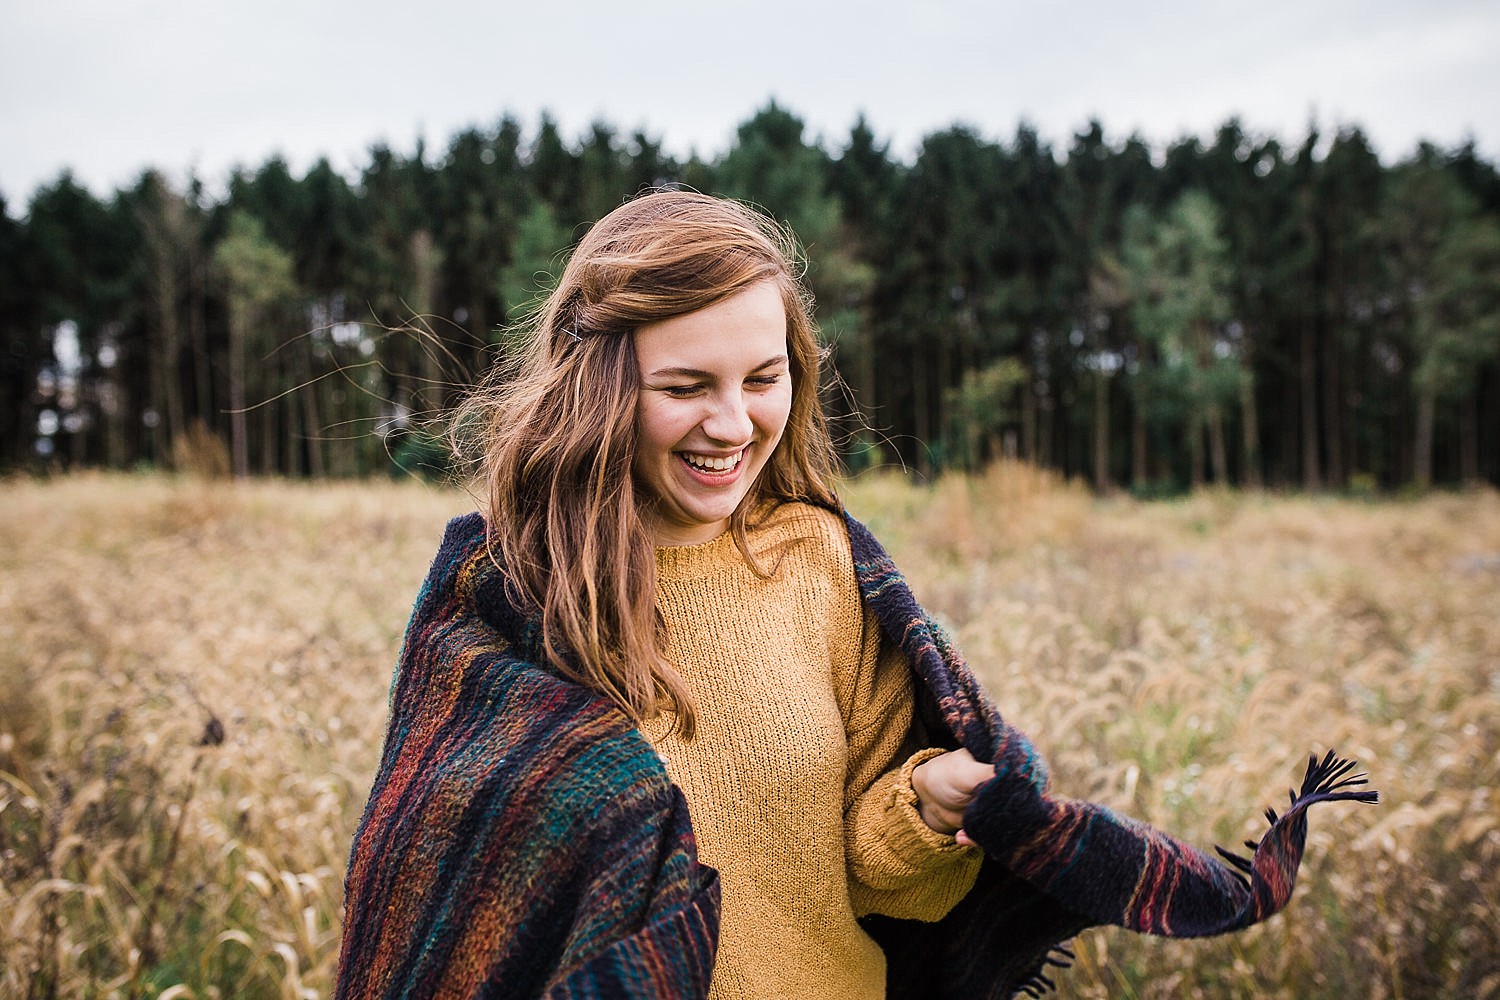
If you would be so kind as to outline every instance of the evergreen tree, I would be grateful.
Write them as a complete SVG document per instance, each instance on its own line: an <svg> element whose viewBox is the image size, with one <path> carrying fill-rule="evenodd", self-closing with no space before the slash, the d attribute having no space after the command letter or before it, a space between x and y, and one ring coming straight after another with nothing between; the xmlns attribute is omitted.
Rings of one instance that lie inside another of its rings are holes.
<svg viewBox="0 0 1500 1000"><path fill-rule="evenodd" d="M1112 150L1098 121L1091 121L1085 130L1075 134L1064 168L1061 198L1064 219L1063 240L1056 280L1060 295L1066 299L1068 333L1076 352L1077 377L1085 386L1084 394L1089 398L1091 477L1096 491L1107 491L1113 485L1111 388L1131 347L1124 276L1119 264L1120 227L1125 205L1121 194L1133 187L1129 160Z"/></svg>
<svg viewBox="0 0 1500 1000"><path fill-rule="evenodd" d="M526 177L533 192L542 202L549 206L554 216L569 226L584 220L578 160L568 148L551 116L544 113L540 121L537 134L524 154Z"/></svg>
<svg viewBox="0 0 1500 1000"><path fill-rule="evenodd" d="M467 344L451 344L452 351L462 370L460 377L469 377L484 360L483 347L492 342L506 318L497 294L496 277L512 260L515 230L528 205L521 155L521 128L514 119L506 117L492 134L469 128L454 137L435 179L435 217L439 220L438 243L445 271L445 295L453 308L452 321L467 333Z"/></svg>
<svg viewBox="0 0 1500 1000"><path fill-rule="evenodd" d="M229 348L228 353L228 396L230 411L232 471L240 479L250 474L250 447L247 417L252 392L265 384L255 382L248 355L276 343L278 338L265 326L274 304L292 297L296 291L292 258L269 238L260 219L241 210L230 215L227 234L214 250L213 263L225 290L228 307ZM274 442L262 437L263 455L273 454Z"/></svg>
<svg viewBox="0 0 1500 1000"><path fill-rule="evenodd" d="M1007 217L996 235L1000 239L999 266L1007 277L1004 308L1015 327L1022 331L1023 364L1032 376L1022 383L1023 453L1044 465L1061 468L1066 474L1076 471L1069 420L1078 395L1074 376L1079 370L1080 349L1086 347L1080 331L1071 321L1078 288L1069 289L1064 260L1068 224L1064 210L1064 175L1049 146L1041 142L1035 130L1023 122L1002 161L1004 186L1000 200Z"/></svg>
<svg viewBox="0 0 1500 1000"><path fill-rule="evenodd" d="M192 295L196 259L200 253L205 221L199 209L183 194L175 190L159 172L147 170L133 189L125 194L142 251L137 261L139 287L145 329L143 340L149 387L143 398L154 445L146 452L153 462L170 462L174 446L180 447L188 430L189 414L187 373L192 363L192 348L199 346L190 340Z"/></svg>
<svg viewBox="0 0 1500 1000"><path fill-rule="evenodd" d="M40 321L47 344L40 371L40 408L49 412L64 447L59 457L73 464L123 464L131 456L124 451L126 426L133 426L138 403L122 397L112 371L123 349L119 339L127 287L128 262L133 259L134 241L131 224L119 205L102 203L65 172L52 184L39 189L29 205L27 232L35 319ZM56 357L55 346L66 343L67 357Z"/></svg>
<svg viewBox="0 0 1500 1000"><path fill-rule="evenodd" d="M20 467L31 460L36 439L37 405L37 387L44 359L50 355L50 346L41 335L44 325L36 314L35 283L27 228L11 217L4 199L0 194L0 469Z"/></svg>
<svg viewBox="0 0 1500 1000"><path fill-rule="evenodd" d="M1226 328L1230 320L1228 249L1220 234L1218 210L1205 193L1190 191L1182 195L1158 221L1138 206L1128 220L1124 255L1136 330L1151 349L1129 381L1137 406L1161 424L1183 428L1188 451L1189 481L1195 487L1205 482L1204 457L1205 434L1215 482L1229 483L1228 452L1224 429L1224 410L1237 398L1244 371L1235 339Z"/></svg>
<svg viewBox="0 0 1500 1000"><path fill-rule="evenodd" d="M923 475L933 472L935 455L926 445L939 443L936 431L946 425L944 391L960 383L964 372L979 369L1013 350L1019 335L1011 291L1015 264L1002 258L1002 241L1006 224L1003 151L969 129L957 127L927 136L910 170L904 173L894 199L891 227L892 260L878 276L874 307L880 318L879 349L882 420L899 430L903 454Z"/></svg>
<svg viewBox="0 0 1500 1000"><path fill-rule="evenodd" d="M846 384L852 388L853 423L846 431L851 437L848 460L856 469L879 459L879 449L872 435L873 420L881 405L877 375L880 350L875 296L880 275L890 269L894 255L891 232L895 198L901 181L901 168L889 155L889 144L879 142L862 114L857 120L840 155L828 164L828 191L838 202L841 227L833 242L841 248L847 270L840 300L819 303L821 323L836 334L836 362Z"/></svg>
<svg viewBox="0 0 1500 1000"><path fill-rule="evenodd" d="M1473 199L1446 169L1441 153L1426 146L1393 173L1384 214L1384 244L1396 286L1402 290L1407 348L1416 405L1411 478L1419 488L1434 481L1436 431L1441 403L1467 409L1481 366L1497 357L1497 285L1500 281L1495 219L1479 215ZM1469 455L1462 462L1464 475L1477 475L1477 446L1466 443L1459 449ZM1478 437L1477 425L1460 431L1469 442Z"/></svg>

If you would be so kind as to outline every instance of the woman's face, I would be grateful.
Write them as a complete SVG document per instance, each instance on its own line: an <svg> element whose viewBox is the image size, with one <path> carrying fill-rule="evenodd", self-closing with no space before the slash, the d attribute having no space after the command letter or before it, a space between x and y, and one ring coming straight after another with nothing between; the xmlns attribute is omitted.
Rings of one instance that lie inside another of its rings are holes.
<svg viewBox="0 0 1500 1000"><path fill-rule="evenodd" d="M635 486L656 501L645 512L646 525L657 545L687 545L711 540L726 529L730 517L753 485L783 435L793 397L782 293L774 282L764 281L698 311L638 327L633 338L642 381L636 416L637 454L634 465Z"/></svg>

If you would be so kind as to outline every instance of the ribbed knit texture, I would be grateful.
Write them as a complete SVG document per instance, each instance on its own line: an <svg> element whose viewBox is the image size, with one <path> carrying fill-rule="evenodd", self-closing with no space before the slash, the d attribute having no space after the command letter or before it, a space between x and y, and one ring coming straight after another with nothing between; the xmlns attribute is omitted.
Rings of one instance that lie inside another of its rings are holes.
<svg viewBox="0 0 1500 1000"><path fill-rule="evenodd" d="M710 995L717 1000L776 1000L817 996L826 1000L864 1000L884 994L884 954L856 922L856 907L908 918L939 919L970 889L980 854L925 826L916 809L906 761L914 700L912 674L897 646L881 643L877 623L863 614L844 521L831 511L789 504L749 535L750 550L771 576L757 576L727 533L707 544L658 550L657 602L668 628L670 657L694 692L698 734L691 742L670 733L670 718L647 723L645 731L665 757L669 774L687 796L702 860L720 871L723 903L720 945Z"/></svg>
<svg viewBox="0 0 1500 1000"><path fill-rule="evenodd" d="M651 745L611 703L538 667L536 623L513 607L484 543L483 519L471 514L452 522L412 616L392 692L391 721L371 797L358 829L348 870L338 997L500 997L697 998L708 993L721 907L716 872L699 862L686 804ZM1279 911L1290 899L1305 840L1307 808L1320 801L1376 799L1334 754L1310 762L1302 786L1248 857L1222 861L1099 805L1052 796L1043 761L1023 735L1003 722L956 651L919 606L885 553L861 524L846 520L864 610L903 652L916 680L917 725L928 744L965 747L997 768L965 815L965 828L986 853L972 890L936 923L870 915L861 922L886 952L889 998L997 998L1041 991L1054 946L1085 927L1107 923L1174 937L1214 934L1246 926Z"/></svg>

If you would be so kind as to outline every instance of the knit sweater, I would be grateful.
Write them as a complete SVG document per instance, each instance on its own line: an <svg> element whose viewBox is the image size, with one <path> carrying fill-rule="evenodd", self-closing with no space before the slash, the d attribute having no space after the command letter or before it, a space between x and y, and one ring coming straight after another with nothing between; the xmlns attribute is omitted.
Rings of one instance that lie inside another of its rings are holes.
<svg viewBox="0 0 1500 1000"><path fill-rule="evenodd" d="M916 810L908 742L914 702L912 674L896 645L881 642L878 623L864 615L843 520L828 510L789 504L748 534L751 554L772 573L764 578L753 571L728 533L702 545L657 549L657 605L667 625L670 658L693 691L698 723L696 738L683 741L665 717L647 723L643 730L663 755L670 776L686 795L702 860L719 870L723 895L721 937L710 996L722 1000L820 997L863 1000L884 995L885 956L855 920L870 911L906 918L936 920L969 890L979 865L979 852L928 828Z"/></svg>
<svg viewBox="0 0 1500 1000"><path fill-rule="evenodd" d="M411 617L392 690L390 727L348 867L337 998L509 997L694 998L706 996L717 944L720 904L717 874L699 861L688 808L653 747L611 702L560 678L542 664L535 617L510 603L478 514L452 521ZM985 853L974 887L938 922L871 916L861 922L886 952L888 998L1001 998L1042 990L1055 946L1085 927L1107 924L1178 937L1222 933L1265 919L1289 902L1305 842L1307 810L1319 801L1376 799L1333 753L1310 762L1301 787L1246 859L1220 851L1226 862L1096 804L1063 799L1051 793L1043 761L1023 735L1004 722L956 651L921 609L887 555L858 521L845 518L863 607L906 658L916 682L916 722L927 743L964 747L996 768L965 814L964 827Z"/></svg>

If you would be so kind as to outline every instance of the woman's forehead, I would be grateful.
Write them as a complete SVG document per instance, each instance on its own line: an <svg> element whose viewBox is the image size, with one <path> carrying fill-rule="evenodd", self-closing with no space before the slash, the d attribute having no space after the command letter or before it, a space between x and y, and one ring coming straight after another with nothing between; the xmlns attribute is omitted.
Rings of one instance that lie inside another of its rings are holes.
<svg viewBox="0 0 1500 1000"><path fill-rule="evenodd" d="M779 358L784 364L787 354L787 319L780 290L773 282L760 282L697 311L642 325L635 332L635 352L643 375L730 370L754 371Z"/></svg>

